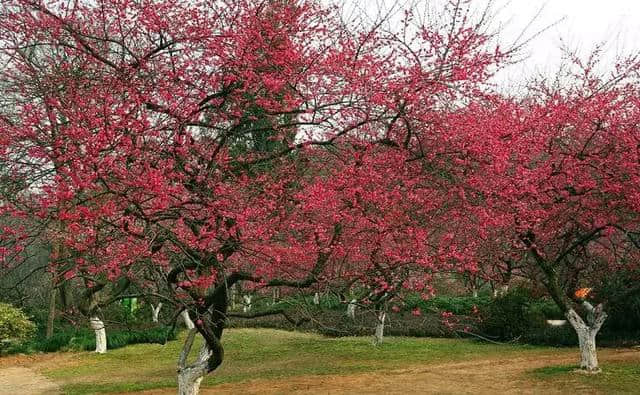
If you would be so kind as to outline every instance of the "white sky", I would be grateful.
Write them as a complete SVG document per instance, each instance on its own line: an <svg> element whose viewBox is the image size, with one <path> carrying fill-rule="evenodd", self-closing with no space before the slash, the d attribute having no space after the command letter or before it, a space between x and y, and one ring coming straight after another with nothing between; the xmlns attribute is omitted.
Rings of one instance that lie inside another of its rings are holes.
<svg viewBox="0 0 640 395"><path fill-rule="evenodd" d="M535 16L540 8L544 7L540 15L529 30L530 35L557 21L557 24L532 41L527 48L529 58L519 65L507 70L503 77L516 83L524 76L530 76L537 72L547 75L557 70L562 58L562 52L560 48L564 45L584 55L590 53L596 44L605 42L603 61L603 66L609 67L614 61L616 54L629 54L640 50L640 1L632 0L512 0L506 3L498 15L498 19L507 23L502 37L517 37L517 33Z"/></svg>
<svg viewBox="0 0 640 395"><path fill-rule="evenodd" d="M498 80L505 85L517 85L537 74L552 75L557 71L562 61L562 49L563 45L584 55L590 53L596 44L606 43L602 64L607 67L613 64L616 54L629 54L635 51L640 51L640 0L493 0L496 13L494 22L502 28L501 41L505 45L513 42L533 18L542 10L524 36L529 37L549 26L557 23L530 42L525 51L530 56L525 61L502 72ZM357 5L373 15L378 9L396 5L407 6L415 1L428 4L433 8L448 0L332 0L342 5ZM473 7L483 8L488 0L470 0Z"/></svg>

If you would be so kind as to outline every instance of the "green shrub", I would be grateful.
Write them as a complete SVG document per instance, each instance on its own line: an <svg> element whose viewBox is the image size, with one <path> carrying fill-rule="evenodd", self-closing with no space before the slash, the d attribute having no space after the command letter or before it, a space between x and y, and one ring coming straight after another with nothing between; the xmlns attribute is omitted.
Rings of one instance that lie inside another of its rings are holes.
<svg viewBox="0 0 640 395"><path fill-rule="evenodd" d="M546 298L534 298L527 289L515 289L505 295L496 299L482 311L483 322L481 326L481 331L488 336L503 341L519 340L530 344L554 346L574 346L578 344L577 334L569 323L559 327L552 327L546 324L547 319L564 319L564 315L554 302ZM632 346L640 343L640 329L637 324L640 320L640 316L636 310L640 308L640 301L633 298L618 298L612 297L610 302L606 306L606 310L609 316L598 336L598 344L604 346Z"/></svg>
<svg viewBox="0 0 640 395"><path fill-rule="evenodd" d="M404 308L407 312L417 308L424 312L450 312L458 316L473 314L474 306L481 309L491 303L491 298L485 294L477 297L465 296L436 296L427 300L423 300L419 294L410 294L405 299L405 304Z"/></svg>
<svg viewBox="0 0 640 395"><path fill-rule="evenodd" d="M424 300L417 294L407 295L399 313L389 312L385 333L391 336L413 336L442 337L463 336L466 331L500 341L518 341L531 344L555 346L574 346L578 344L576 332L569 324L559 327L547 326L546 319L564 319L564 315L552 300L534 296L529 289L513 288L509 293L495 299L487 295L473 296L449 296L443 295ZM293 297L284 298L275 306L286 309L295 317L314 317L311 321L298 326L297 330L312 331L331 336L372 335L376 322L376 317L370 310L358 308L355 321L346 316L346 305L333 295L323 295L318 306L309 305L310 300ZM629 311L631 318L635 317L636 300L619 298L606 305L610 315L598 337L598 346L632 346L640 343L640 319L630 322L623 312ZM293 325L281 315L248 320L242 319L230 319L229 327L262 327L284 329L294 329ZM443 324L441 312L452 312L454 325L451 329ZM259 311L273 308L266 303L254 305L254 310ZM410 311L418 307L422 313L415 317Z"/></svg>
<svg viewBox="0 0 640 395"><path fill-rule="evenodd" d="M19 344L23 343L33 336L36 328L35 324L19 309L4 303L0 303L0 351L13 345Z"/></svg>
<svg viewBox="0 0 640 395"><path fill-rule="evenodd" d="M540 306L535 304L530 291L523 288L516 288L505 294L495 299L487 306L483 312L483 323L481 328L484 333L491 337L506 341L519 339L531 332L537 332L543 330L545 325L545 318L543 310Z"/></svg>
<svg viewBox="0 0 640 395"><path fill-rule="evenodd" d="M606 301L605 307L608 317L603 326L602 331L607 334L620 333L636 333L640 331L640 288L634 292L630 291L630 284L637 284L640 274L628 271L613 274L606 279L597 290L596 294Z"/></svg>
<svg viewBox="0 0 640 395"><path fill-rule="evenodd" d="M576 346L578 343L577 335L572 326L568 324L558 327L554 327L547 325L543 325L543 326L525 333L521 340L526 343L538 345L555 346Z"/></svg>
<svg viewBox="0 0 640 395"><path fill-rule="evenodd" d="M21 353L44 352L69 351L89 351L95 349L95 335L93 331L87 328L68 327L63 327L57 328L53 335L48 339L41 335L29 342L26 342L19 345L15 345L7 349L7 353ZM163 344L167 341L176 339L176 333L170 327L158 326L142 329L132 329L110 330L107 327L107 343L108 349L114 349L123 347L130 344L151 343L156 343Z"/></svg>

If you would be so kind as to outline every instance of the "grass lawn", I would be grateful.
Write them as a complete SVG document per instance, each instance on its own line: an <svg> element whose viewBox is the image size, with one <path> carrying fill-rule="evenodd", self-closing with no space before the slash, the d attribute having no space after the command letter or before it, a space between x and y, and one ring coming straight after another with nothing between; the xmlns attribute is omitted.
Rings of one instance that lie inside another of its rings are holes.
<svg viewBox="0 0 640 395"><path fill-rule="evenodd" d="M551 366L535 369L532 373L535 379L544 381L553 386L589 388L596 390L603 393L632 393L636 394L640 393L640 360L628 362L620 362L603 365L603 371L598 375L575 374L575 366L569 365L563 365Z"/></svg>
<svg viewBox="0 0 640 395"><path fill-rule="evenodd" d="M340 392L340 380L353 382L364 385L375 385L375 380L380 380L380 391L385 391L385 383L392 379L405 384L409 392L423 392L414 385L437 382L445 384L448 379L451 385L476 385L478 391L500 384L501 380L512 389L527 388L544 390L547 386L568 391L577 388L591 392L625 392L632 393L640 391L640 350L600 350L604 373L597 376L583 376L572 372L571 364L578 356L577 350L572 348L559 349L518 345L496 345L456 339L388 338L384 344L374 348L369 337L328 338L313 334L261 329L232 329L225 332L223 339L225 347L225 361L221 367L204 380L203 388L229 389L251 393L249 386L254 384L264 389L276 383L299 383L302 389L302 381L328 386L324 392ZM122 392L165 389L175 391L175 365L184 337L184 332L177 340L164 345L147 344L130 346L99 355L88 352L80 353L59 353L40 363L36 362L33 367L60 385L65 393L76 394ZM438 387L420 387L426 391L438 392ZM282 393L290 392L291 388L281 388ZM194 346L193 356L199 348Z"/></svg>

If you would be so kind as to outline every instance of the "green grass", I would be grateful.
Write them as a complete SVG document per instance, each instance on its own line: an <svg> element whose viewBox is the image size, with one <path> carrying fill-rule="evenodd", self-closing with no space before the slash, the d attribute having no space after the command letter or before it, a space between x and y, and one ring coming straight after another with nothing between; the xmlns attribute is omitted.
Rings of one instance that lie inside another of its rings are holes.
<svg viewBox="0 0 640 395"><path fill-rule="evenodd" d="M264 329L233 329L225 332L223 339L225 350L225 360L222 366L204 380L203 387L211 387L219 384L244 382L257 379L281 381L289 377L312 375L344 375L451 362L481 360L502 360L525 357L534 358L552 355L577 356L577 350L518 345L498 345L475 342L471 340L394 337L386 338L386 342L377 347L372 346L370 337L327 338L315 334ZM57 354L54 362L42 363L40 370L59 384L66 394L80 394L123 392L175 388L176 362L184 337L183 332L177 340L164 345L140 344L109 351L104 356L88 352ZM578 377L564 366L540 369L524 376L527 381L558 383L569 378L573 380L593 380L585 383L591 388L602 389L610 388L622 392L630 388L640 388L640 367L629 365L607 363L602 378ZM200 342L192 349L192 358L197 353Z"/></svg>
<svg viewBox="0 0 640 395"><path fill-rule="evenodd" d="M640 393L640 363L622 362L608 362L602 365L602 373L595 375L591 375L576 373L577 366L573 365L564 365L550 366L533 370L531 373L535 379L547 382L548 384L557 388L588 388L605 393Z"/></svg>
<svg viewBox="0 0 640 395"><path fill-rule="evenodd" d="M225 362L216 372L205 379L204 386L255 379L276 379L304 375L327 375L366 372L413 365L426 362L448 361L508 354L538 349L532 346L512 345L498 347L466 340L445 339L387 338L385 343L377 347L372 346L370 337L328 338L312 334L262 329L236 329L225 332L223 339L225 349ZM101 393L144 390L174 386L176 360L181 348L184 333L177 340L164 345L141 344L110 351L106 354L80 353L73 359L58 366L44 370L45 375L62 384L64 392L71 394ZM196 352L200 343L196 342L192 354Z"/></svg>

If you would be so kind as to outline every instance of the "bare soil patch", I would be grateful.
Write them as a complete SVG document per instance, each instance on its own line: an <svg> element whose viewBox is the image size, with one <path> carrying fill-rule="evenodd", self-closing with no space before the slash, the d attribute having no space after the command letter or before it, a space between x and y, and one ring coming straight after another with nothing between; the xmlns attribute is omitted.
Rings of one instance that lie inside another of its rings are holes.
<svg viewBox="0 0 640 395"><path fill-rule="evenodd" d="M60 389L55 383L39 373L29 368L21 366L15 366L11 367L0 367L0 393L7 394L39 395L42 394L61 394Z"/></svg>
<svg viewBox="0 0 640 395"><path fill-rule="evenodd" d="M417 366L412 368L344 376L304 376L279 380L255 380L243 383L226 384L203 389L202 394L376 394L422 394L427 393L450 394L516 393L521 394L555 394L566 393L567 388L551 388L544 382L533 379L527 373L534 369L547 366L576 363L576 355L560 355L556 353L531 356L523 358L490 359L422 366ZM640 351L618 350L599 350L599 356L602 363L614 361L637 361L640 365ZM599 393L576 382L569 383L575 391L584 394L594 394Z"/></svg>

